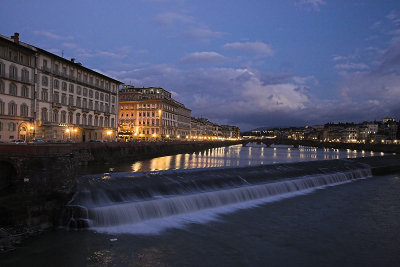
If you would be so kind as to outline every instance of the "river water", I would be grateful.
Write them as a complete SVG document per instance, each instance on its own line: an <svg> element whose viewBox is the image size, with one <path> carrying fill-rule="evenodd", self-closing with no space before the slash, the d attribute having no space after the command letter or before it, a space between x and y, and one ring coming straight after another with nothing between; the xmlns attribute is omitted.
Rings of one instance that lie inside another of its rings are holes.
<svg viewBox="0 0 400 267"><path fill-rule="evenodd" d="M367 172L359 172L357 168L349 169L346 165L340 175L329 173L302 176L294 179L278 179L272 182L229 186L219 185L211 190L196 191L187 184L183 193L173 195L161 187L163 194L145 198L140 202L137 197L115 202L110 206L104 201L86 203L92 213L108 214L111 210L115 216L121 216L116 210L131 211L140 204L152 202L156 206L175 203L188 205L193 203L214 205L214 199L220 197L229 204L192 211L154 218L133 224L115 225L114 221L86 230L69 230L62 229L44 234L38 238L27 242L15 251L0 256L0 266L294 266L400 266L400 179L400 175L373 177ZM368 152L325 150L306 148L297 149L285 147L270 148L254 145L244 148L237 146L211 150L203 153L166 157L134 163L129 166L114 166L114 173L92 175L95 183L89 183L93 190L108 181L124 181L110 185L122 192L120 185L130 185L125 181L136 180L141 183L142 171L146 172L144 177L156 182L159 178L173 180L173 184L185 174L191 179L196 175L196 171L180 171L176 169L202 168L201 176L207 170L207 175L224 178L223 174L233 171L247 182L261 173L274 173L269 169L255 167L242 169L238 172L232 167L288 162L358 157L372 155ZM241 190L247 190L252 197L255 192L268 192L269 195L238 201L229 202L232 196L242 194ZM306 179L316 181L322 178L323 184L310 187L310 181L304 189L300 183ZM123 212L121 219L133 219ZM167 189L177 192L177 187ZM214 166L220 171L212 171Z"/></svg>

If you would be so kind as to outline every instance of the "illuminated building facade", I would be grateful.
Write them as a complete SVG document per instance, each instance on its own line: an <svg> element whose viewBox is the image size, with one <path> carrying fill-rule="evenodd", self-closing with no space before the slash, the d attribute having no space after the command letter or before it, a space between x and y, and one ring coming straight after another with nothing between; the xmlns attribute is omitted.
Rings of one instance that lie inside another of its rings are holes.
<svg viewBox="0 0 400 267"><path fill-rule="evenodd" d="M137 88L125 84L120 92L119 107L119 137L124 140L149 140L172 139L187 139L190 135L190 120L191 110L186 108L183 104L171 98L171 93L161 88L150 87L148 88Z"/></svg>
<svg viewBox="0 0 400 267"><path fill-rule="evenodd" d="M0 140L7 141L14 139L22 139L26 141L39 138L43 140L85 142L91 140L103 141L115 139L117 127L118 93L120 82L76 63L74 59L68 60L47 51L19 41L19 33L9 38L0 35Z"/></svg>

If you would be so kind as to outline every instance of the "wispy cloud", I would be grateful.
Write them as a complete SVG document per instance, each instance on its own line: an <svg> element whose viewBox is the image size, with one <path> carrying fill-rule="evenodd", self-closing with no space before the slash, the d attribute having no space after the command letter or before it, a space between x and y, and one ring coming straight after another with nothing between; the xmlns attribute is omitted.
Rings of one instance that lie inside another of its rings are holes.
<svg viewBox="0 0 400 267"><path fill-rule="evenodd" d="M175 12L165 12L163 13L158 15L154 17L153 21L159 24L167 26L171 26L177 24L190 24L194 23L194 19L193 17L188 15Z"/></svg>
<svg viewBox="0 0 400 267"><path fill-rule="evenodd" d="M188 64L219 64L227 61L227 58L220 54L216 52L195 52L185 56L181 61L181 63Z"/></svg>
<svg viewBox="0 0 400 267"><path fill-rule="evenodd" d="M184 39L192 41L196 41L207 42L211 41L213 39L219 38L226 34L226 33L221 32L213 31L207 28L191 28L178 35L172 36L175 38Z"/></svg>
<svg viewBox="0 0 400 267"><path fill-rule="evenodd" d="M70 40L75 39L71 36L64 36L56 34L53 33L45 30L36 30L32 32L36 35L38 35L43 36L50 39L57 40Z"/></svg>
<svg viewBox="0 0 400 267"><path fill-rule="evenodd" d="M320 10L320 6L321 6L327 3L326 2L325 0L298 0L297 3L297 4L306 8L311 8L313 10L318 11Z"/></svg>
<svg viewBox="0 0 400 267"><path fill-rule="evenodd" d="M223 46L223 48L248 51L252 52L258 55L265 56L273 56L274 52L270 45L262 42L235 42L231 43L228 43Z"/></svg>
<svg viewBox="0 0 400 267"><path fill-rule="evenodd" d="M367 65L363 63L347 63L343 64L339 64L335 65L336 70L337 69L348 70L354 70L359 69L357 70L365 69L369 69L368 65Z"/></svg>
<svg viewBox="0 0 400 267"><path fill-rule="evenodd" d="M118 52L113 52L102 50L92 50L83 48L78 45L79 44L69 42L65 42L61 45L65 48L71 50L70 52L74 57L83 58L104 57L118 59L127 57L130 48L125 46L118 49Z"/></svg>

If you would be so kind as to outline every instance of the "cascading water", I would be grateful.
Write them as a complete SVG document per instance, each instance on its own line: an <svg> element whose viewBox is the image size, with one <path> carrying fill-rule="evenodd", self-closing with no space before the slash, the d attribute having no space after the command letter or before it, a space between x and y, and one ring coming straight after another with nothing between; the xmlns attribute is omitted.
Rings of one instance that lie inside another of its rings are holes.
<svg viewBox="0 0 400 267"><path fill-rule="evenodd" d="M283 198L308 193L314 190L367 178L371 176L371 169L361 164L347 164L345 160L339 161L329 169L322 166L318 169L308 163L292 164L285 164L270 166L260 166L249 168L237 168L213 170L147 173L130 177L100 177L84 178L80 189L68 205L69 215L69 225L73 227L87 227L105 231L117 227L134 228L138 225L149 223L155 220L166 220L178 216L190 216L207 211L215 214L234 210L245 205L250 206Z"/></svg>

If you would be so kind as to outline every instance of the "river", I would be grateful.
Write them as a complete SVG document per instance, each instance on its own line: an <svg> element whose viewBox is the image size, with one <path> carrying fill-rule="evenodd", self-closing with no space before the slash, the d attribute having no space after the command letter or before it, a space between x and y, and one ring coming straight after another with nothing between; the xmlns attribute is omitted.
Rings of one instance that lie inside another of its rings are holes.
<svg viewBox="0 0 400 267"><path fill-rule="evenodd" d="M156 207L170 203L190 205L196 201L195 210L185 213L174 213L180 208L169 208L173 214L161 213L158 217L145 219L136 223L118 225L113 221L99 226L92 222L91 230L60 230L49 232L35 239L29 240L15 251L0 256L0 266L295 266L400 266L400 175L373 177L367 172L359 172L362 167L345 165L336 173L327 172L324 165L324 173L302 175L293 179L283 178L260 183L260 172L274 177L278 170L283 173L298 168L291 165L280 165L275 168L260 165L316 160L325 160L316 164L319 168L331 159L370 156L370 152L304 148L299 149L284 147L268 148L257 145L247 147L237 146L215 149L200 153L165 157L113 167L108 173L87 176L81 179L93 179L89 184L93 191L105 184L121 192L138 193L123 190L132 180L145 184L146 178L151 181L168 180L174 185L178 179L194 179L201 190L186 183L183 192L180 184L150 190L154 195L144 197L142 202L137 196L115 201L115 190L99 200L98 195L90 201L74 200L86 205L91 213L107 214L111 211L122 219L133 219L124 211L131 211L140 204L153 202ZM214 183L211 190L202 186L209 184L209 180L199 180L197 176L206 174L214 179L227 179L225 174L233 172L245 181L229 179L229 185ZM250 199L238 200L236 196L242 195L244 189ZM254 197L254 193L268 192L268 195L263 195L259 198ZM214 206L222 198L227 204ZM123 211L122 215L115 212L117 207ZM259 166L248 168L235 169L235 167ZM202 172L195 172L193 168L200 168ZM114 204L108 206L111 196ZM303 188L302 181L309 180ZM308 166L304 171L310 171Z"/></svg>

